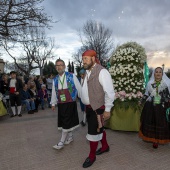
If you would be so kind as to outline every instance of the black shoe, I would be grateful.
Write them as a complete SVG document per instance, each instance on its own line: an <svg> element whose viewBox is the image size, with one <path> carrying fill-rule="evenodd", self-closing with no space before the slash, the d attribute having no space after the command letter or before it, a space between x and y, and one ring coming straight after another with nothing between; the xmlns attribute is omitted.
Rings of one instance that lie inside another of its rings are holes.
<svg viewBox="0 0 170 170"><path fill-rule="evenodd" d="M81 124L83 126L87 125L82 121Z"/></svg>
<svg viewBox="0 0 170 170"><path fill-rule="evenodd" d="M33 114L35 113L31 110L27 112L29 113L27 114Z"/></svg>
<svg viewBox="0 0 170 170"><path fill-rule="evenodd" d="M48 108L51 108L51 105L49 105Z"/></svg>
<svg viewBox="0 0 170 170"><path fill-rule="evenodd" d="M15 116L16 115L11 114L10 116L11 118Z"/></svg>
<svg viewBox="0 0 170 170"><path fill-rule="evenodd" d="M106 152L109 152L110 148L108 147L106 150L102 151L100 147L96 152L96 155L100 155Z"/></svg>
<svg viewBox="0 0 170 170"><path fill-rule="evenodd" d="M95 156L95 158L92 162L88 156L83 164L83 168L85 168L89 167L95 162L96 158Z"/></svg>
<svg viewBox="0 0 170 170"><path fill-rule="evenodd" d="M18 114L19 117L22 117L22 114Z"/></svg>
<svg viewBox="0 0 170 170"><path fill-rule="evenodd" d="M34 109L33 112L38 112L38 110L36 109Z"/></svg>
<svg viewBox="0 0 170 170"><path fill-rule="evenodd" d="M45 110L43 106L42 109L43 110Z"/></svg>

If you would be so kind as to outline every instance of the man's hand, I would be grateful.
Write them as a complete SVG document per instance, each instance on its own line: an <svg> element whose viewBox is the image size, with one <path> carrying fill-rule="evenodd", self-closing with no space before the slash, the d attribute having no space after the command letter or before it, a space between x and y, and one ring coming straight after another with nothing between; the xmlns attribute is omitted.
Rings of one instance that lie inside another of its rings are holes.
<svg viewBox="0 0 170 170"><path fill-rule="evenodd" d="M110 112L106 112L106 110L103 114L104 121L108 120L110 117Z"/></svg>
<svg viewBox="0 0 170 170"><path fill-rule="evenodd" d="M51 107L52 111L55 111L55 106L53 106Z"/></svg>
<svg viewBox="0 0 170 170"><path fill-rule="evenodd" d="M19 95L19 92L15 92L16 95Z"/></svg>

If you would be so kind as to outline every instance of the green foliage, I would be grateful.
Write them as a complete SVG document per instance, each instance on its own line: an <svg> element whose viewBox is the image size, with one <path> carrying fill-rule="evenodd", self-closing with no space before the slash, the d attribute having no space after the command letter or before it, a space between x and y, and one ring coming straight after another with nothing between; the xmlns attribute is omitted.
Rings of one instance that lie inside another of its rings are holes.
<svg viewBox="0 0 170 170"><path fill-rule="evenodd" d="M47 63L45 63L43 71L43 75L48 75L51 74L56 75L59 73L56 71L55 64L53 62L49 61L48 65Z"/></svg>
<svg viewBox="0 0 170 170"><path fill-rule="evenodd" d="M70 61L69 62L67 68L68 66L68 72L72 72L72 67Z"/></svg>

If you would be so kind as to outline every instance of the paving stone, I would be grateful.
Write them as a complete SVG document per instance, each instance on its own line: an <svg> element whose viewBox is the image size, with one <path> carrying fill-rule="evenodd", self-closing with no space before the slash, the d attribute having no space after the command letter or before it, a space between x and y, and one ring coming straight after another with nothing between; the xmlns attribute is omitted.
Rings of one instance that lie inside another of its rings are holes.
<svg viewBox="0 0 170 170"><path fill-rule="evenodd" d="M10 118L7 116L0 118L0 170L79 170L83 169L82 165L89 152L89 142L86 140L87 126L83 127L80 124L80 127L74 131L74 141L68 145L65 145L62 150L55 150L51 147L54 145L60 140L61 132L57 130L57 111L54 112L47 108L45 110L41 110L37 113L30 115L26 113L21 117ZM153 149L151 143L143 142L138 136L137 132L130 132L114 131L107 129L107 137L110 148L110 152L97 156L96 161L92 166L87 169L92 170L165 170L170 170L170 145L160 145L158 149ZM82 119L82 115L80 111L79 103L78 102L79 117L80 123ZM100 142L98 147L101 146Z"/></svg>

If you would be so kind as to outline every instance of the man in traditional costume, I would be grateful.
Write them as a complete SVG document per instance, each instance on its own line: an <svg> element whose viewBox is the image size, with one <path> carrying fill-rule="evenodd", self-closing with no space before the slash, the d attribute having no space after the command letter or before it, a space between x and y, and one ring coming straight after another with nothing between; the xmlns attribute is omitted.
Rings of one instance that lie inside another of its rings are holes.
<svg viewBox="0 0 170 170"><path fill-rule="evenodd" d="M9 88L10 96L9 94L11 107L13 114L10 116L12 117L16 116L18 113L19 118L20 117L22 116L21 111L21 92L23 85L22 86L22 81L16 77L16 73L15 71L11 71L10 73L10 77L11 77L9 80ZM17 114L16 112L15 103L17 106Z"/></svg>
<svg viewBox="0 0 170 170"><path fill-rule="evenodd" d="M76 76L73 74L65 71L66 66L64 61L60 59L59 58L56 62L56 70L58 71L58 75L54 78L53 82L52 91L51 102L52 110L55 110L55 104L59 103L58 104L58 129L62 131L62 135L60 140L59 143L53 146L54 149L60 149L64 147L64 144L68 144L73 141L73 136L72 131L79 126L79 121L77 107L76 98L77 100L77 93L80 97L80 92L81 86Z"/></svg>
<svg viewBox="0 0 170 170"><path fill-rule="evenodd" d="M82 92L81 97L82 101L86 106L86 110L88 126L88 133L86 137L90 142L90 151L89 156L88 156L83 164L83 168L86 168L92 165L96 159L96 155L99 155L109 151L109 146L106 139L106 133L104 129L104 120L107 120L110 116L110 111L113 105L114 98L115 94L114 92L112 79L110 73L103 67L99 64L99 60L97 58L96 52L93 50L87 50L82 54L83 66L86 71L86 73L82 87ZM102 147L97 150L98 142L101 141Z"/></svg>

